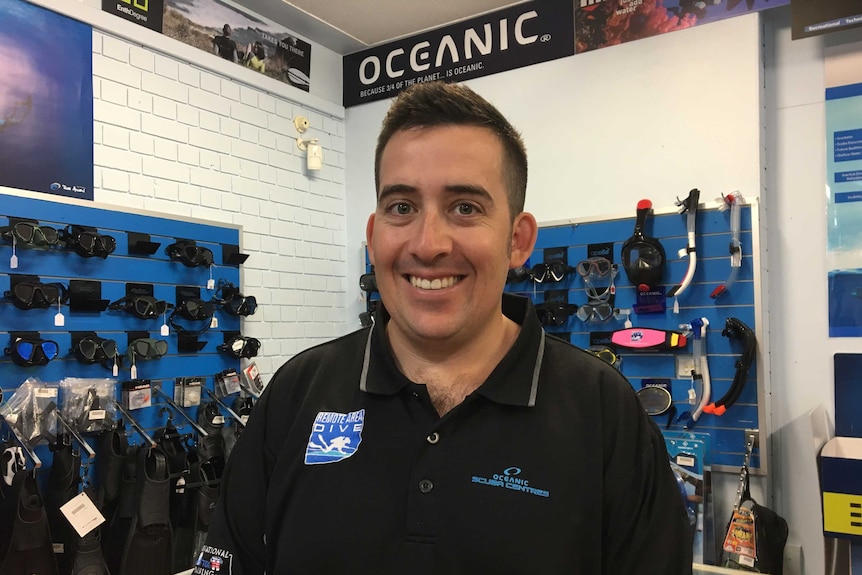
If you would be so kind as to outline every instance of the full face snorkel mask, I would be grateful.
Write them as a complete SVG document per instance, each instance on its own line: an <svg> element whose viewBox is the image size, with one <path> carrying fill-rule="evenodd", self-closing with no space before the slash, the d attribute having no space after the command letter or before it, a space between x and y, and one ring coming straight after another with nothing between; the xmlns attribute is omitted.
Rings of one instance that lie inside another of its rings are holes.
<svg viewBox="0 0 862 575"><path fill-rule="evenodd" d="M633 235L623 243L621 254L623 268L630 282L637 287L646 286L645 292L660 284L663 276L666 257L662 244L656 239L644 235L643 231L647 215L653 206L650 200L645 199L637 203L637 216Z"/></svg>

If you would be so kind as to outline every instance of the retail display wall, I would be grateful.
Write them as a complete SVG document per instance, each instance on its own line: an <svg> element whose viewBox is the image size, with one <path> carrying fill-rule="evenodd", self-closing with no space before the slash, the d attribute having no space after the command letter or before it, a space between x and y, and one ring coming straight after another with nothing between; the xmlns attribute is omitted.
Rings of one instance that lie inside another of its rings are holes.
<svg viewBox="0 0 862 575"><path fill-rule="evenodd" d="M28 377L53 385L65 378L110 378L116 382L116 400L121 400L120 382L131 380L131 363L126 353L131 341L143 337L167 342L167 351L160 359L136 359L137 378L149 380L173 398L175 378L200 377L206 389L214 391L214 374L230 368L240 369L239 360L217 348L240 333L240 317L227 313L222 305L215 305L214 323L174 319L186 332L181 334L169 323L172 308L152 319L143 319L121 309L100 309L126 296L128 289L150 290L155 299L175 305L187 294L209 301L216 293L220 280L240 287L239 232L237 228L19 197L4 197L0 211L0 229L21 220L60 230L72 225L90 228L116 239L116 249L105 257L82 257L72 250L57 246L28 247L11 243L11 238L0 242L0 292L6 295L0 302L0 328L6 355L0 356L0 384L6 401ZM18 309L9 290L23 278L45 284L61 283L65 288L82 281L95 290L88 299L72 293L71 299L45 309ZM120 361L117 376L112 376L111 365L80 363L72 348L83 332L95 332L100 337L116 340ZM10 357L12 341L21 335L57 342L59 354L45 365L27 367L15 364ZM166 248L179 240L193 240L198 247L210 249L214 257L213 266L189 267L167 255ZM164 427L170 412L162 409L166 399L153 393L150 406L129 412L146 432ZM187 432L195 431L180 417L175 417L173 424ZM45 446L35 449L50 466L50 453ZM127 424L131 443L142 441ZM194 419L196 409L189 407L185 412ZM14 250L18 268L10 268ZM217 289L206 289L211 277ZM63 314L62 325L57 325L56 314ZM201 404L211 399L203 391ZM193 335L206 324L211 328Z"/></svg>
<svg viewBox="0 0 862 575"><path fill-rule="evenodd" d="M759 247L756 201L741 207L740 239L743 257L736 283L724 294L714 299L709 296L730 275L730 212L716 210L717 202L703 201L696 220L696 270L691 285L678 298L679 314L673 312L673 298L666 298L666 310L658 313L635 313L636 287L629 281L620 262L623 242L632 235L636 218L598 218L567 223L555 223L541 227L535 250L529 261L534 267L562 247L569 266L588 259L588 248L609 246L612 252L606 257L618 265L613 306L619 310L632 310L631 314L619 313L605 321L582 321L572 314L559 326L545 326L546 330L585 348L596 343L606 345L608 332L624 329L627 316L634 327L681 331L680 326L698 318L707 318L708 324L704 347L711 377L713 401L725 394L732 383L742 348L740 342L722 335L728 317L740 319L761 337L763 333L761 322ZM703 413L690 430L710 433L713 469L739 470L746 448L746 429L759 429L762 436L767 436L765 399L768 387L765 351L762 341L758 345L757 359L750 367L746 384L737 402L720 416ZM677 349L645 352L610 345L621 358L620 369L637 390L655 380L670 380L670 389L678 415L695 410L688 401L689 391L694 387L698 398L702 392L700 384L692 385L690 377L678 369L678 359L692 357L693 339L688 337L687 344ZM684 277L689 264L678 256L677 250L687 248L686 215L666 207L647 219L646 235L659 239L666 253L667 262L661 285L667 291ZM529 279L508 284L507 291L528 295L537 304L558 299L561 293L565 302L580 306L588 302L583 278L573 270L559 282L549 281L538 283ZM752 459L752 467L766 471L765 453L758 449ZM655 416L656 422L663 430L667 428L668 415ZM685 423L675 416L669 429L682 430Z"/></svg>

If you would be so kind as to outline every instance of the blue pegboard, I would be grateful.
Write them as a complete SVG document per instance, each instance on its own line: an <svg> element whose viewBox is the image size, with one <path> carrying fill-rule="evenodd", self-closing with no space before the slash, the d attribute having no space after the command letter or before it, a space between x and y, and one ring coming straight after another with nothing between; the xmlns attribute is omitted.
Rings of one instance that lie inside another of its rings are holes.
<svg viewBox="0 0 862 575"><path fill-rule="evenodd" d="M3 195L0 199L0 226L7 226L11 219L35 220L38 224L60 229L69 224L94 227L100 233L113 236L117 241L117 249L105 259L81 257L73 251L58 247L17 249L18 268L10 269L11 243L0 240L0 294L9 289L14 274L37 275L42 282L60 282L67 285L70 280L92 280L101 282L101 299L114 301L126 295L126 283L152 284L155 298L176 304L176 286L200 287L201 299L208 300L216 291L206 289L211 270L206 267L189 268L169 258L164 249L179 239L192 239L200 246L209 248L214 253L213 280L223 279L240 288L240 270L238 265L224 263L223 246L227 246L228 255L241 242L238 228L119 211L98 207ZM104 338L116 339L121 355L127 350L128 332L147 332L151 338L168 340L168 352L162 359L137 362L138 379L149 379L172 396L175 377L203 377L207 389L214 390L214 374L229 368L240 369L239 361L216 350L228 334L240 332L240 319L216 307L218 326L197 336L206 345L198 353L179 353L177 332L172 328L168 336L159 335L164 318L143 320L122 311L80 312L70 310L68 304L61 306L66 322L61 328L53 325L57 308L20 310L4 297L0 304L0 350L10 344L9 331L38 331L42 338L57 341L60 351L58 357L43 367L21 367L14 364L8 356L0 356L0 387L7 399L28 376L53 384L67 377L104 378L112 373L100 365L84 365L70 352L73 331L94 331ZM167 420L159 405L130 412L136 421L150 433L164 426ZM151 241L161 244L153 255L140 255L129 251L128 232L148 234ZM116 400L120 399L119 383L131 379L127 365L118 374ZM35 451L50 466L50 451L44 445ZM185 433L193 429L179 417L172 422ZM184 411L194 419L197 408L188 408ZM130 442L141 443L140 436L131 434ZM154 393L153 404L162 401ZM94 445L94 438L86 437L89 444ZM202 402L209 398L204 393Z"/></svg>

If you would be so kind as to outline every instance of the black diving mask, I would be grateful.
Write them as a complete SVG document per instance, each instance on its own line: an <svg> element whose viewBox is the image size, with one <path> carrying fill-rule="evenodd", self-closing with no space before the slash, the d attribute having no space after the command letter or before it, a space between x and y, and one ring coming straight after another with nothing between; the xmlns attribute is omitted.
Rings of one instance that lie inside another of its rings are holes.
<svg viewBox="0 0 862 575"><path fill-rule="evenodd" d="M666 258L664 248L657 239L644 235L643 231L645 224L646 218L652 207L651 200L641 200L637 206L637 216L633 235L623 243L621 254L623 268L630 282L637 287L642 285L653 288L659 285L662 280Z"/></svg>

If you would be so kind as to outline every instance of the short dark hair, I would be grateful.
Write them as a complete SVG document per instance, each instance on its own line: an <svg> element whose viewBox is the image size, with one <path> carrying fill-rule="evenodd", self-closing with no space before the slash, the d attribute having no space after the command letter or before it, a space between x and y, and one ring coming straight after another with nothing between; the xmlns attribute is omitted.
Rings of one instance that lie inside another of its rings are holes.
<svg viewBox="0 0 862 575"><path fill-rule="evenodd" d="M466 86L437 81L413 85L399 94L393 102L385 118L378 138L375 155L375 185L378 195L380 184L380 165L383 152L390 139L396 132L416 128L455 125L488 128L499 137L504 149L503 160L510 216L513 220L524 208L528 172L526 150L521 136L504 116L493 105Z"/></svg>

